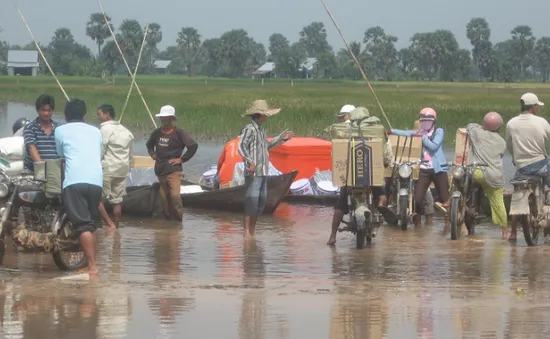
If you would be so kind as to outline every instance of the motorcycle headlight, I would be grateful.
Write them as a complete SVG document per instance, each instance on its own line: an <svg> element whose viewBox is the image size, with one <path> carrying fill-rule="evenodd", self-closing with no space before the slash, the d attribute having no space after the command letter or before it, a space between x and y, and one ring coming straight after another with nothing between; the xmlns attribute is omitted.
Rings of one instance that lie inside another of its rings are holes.
<svg viewBox="0 0 550 339"><path fill-rule="evenodd" d="M9 192L9 186L5 183L0 183L0 198L3 198L7 196Z"/></svg>
<svg viewBox="0 0 550 339"><path fill-rule="evenodd" d="M400 177L404 179L409 178L412 173L412 169L411 166L407 165L403 165L399 167L398 173Z"/></svg>
<svg viewBox="0 0 550 339"><path fill-rule="evenodd" d="M451 174L454 179L460 180L463 178L464 174L464 169L461 167L454 167L452 170Z"/></svg>

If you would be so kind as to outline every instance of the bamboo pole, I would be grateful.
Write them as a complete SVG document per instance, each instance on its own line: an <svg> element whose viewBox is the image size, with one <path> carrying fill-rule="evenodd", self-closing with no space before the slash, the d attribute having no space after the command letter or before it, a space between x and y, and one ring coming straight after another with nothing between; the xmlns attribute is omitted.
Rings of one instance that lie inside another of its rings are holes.
<svg viewBox="0 0 550 339"><path fill-rule="evenodd" d="M390 129L392 128L391 124L375 92L368 79L359 62L351 49L344 36L341 30L327 6L324 0L320 0L323 6L330 17L332 21L339 33L345 45L352 57L356 65L359 69L363 78L367 84L379 107L383 115L387 122Z"/></svg>
<svg viewBox="0 0 550 339"><path fill-rule="evenodd" d="M135 81L135 78L127 62L116 38L116 36L111 28L109 20L108 20L100 0L96 0L104 17L106 24L121 55L123 61L129 73L132 78L132 82L135 86L150 117L152 121L156 129L157 125L153 116L148 106L138 85Z"/></svg>
<svg viewBox="0 0 550 339"><path fill-rule="evenodd" d="M25 19L20 9L16 6L18 12L23 22L31 36L34 42L34 43L43 59L50 72L56 81L67 101L70 101L70 99L63 87L56 76L44 55L35 37Z"/></svg>
<svg viewBox="0 0 550 339"><path fill-rule="evenodd" d="M126 100L124 105L120 116L119 121L120 123L122 120L122 118L126 109L135 83L134 79L135 79L140 63L143 50L146 43L146 38L148 34L148 32L149 24L147 24L145 28L144 38L143 39L138 57L137 63L134 72L131 85L127 95Z"/></svg>

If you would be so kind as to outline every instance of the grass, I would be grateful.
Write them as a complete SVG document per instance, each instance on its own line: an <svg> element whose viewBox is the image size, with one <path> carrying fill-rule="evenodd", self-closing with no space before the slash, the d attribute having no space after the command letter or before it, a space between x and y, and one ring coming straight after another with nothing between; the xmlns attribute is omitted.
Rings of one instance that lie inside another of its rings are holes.
<svg viewBox="0 0 550 339"><path fill-rule="evenodd" d="M261 80L243 79L219 79L191 78L175 76L138 76L137 82L153 114L163 105L170 104L176 108L180 124L198 138L230 138L238 134L248 120L240 117L251 101L259 98L266 99L271 104L282 108L281 113L274 117L266 126L271 135L289 127L298 136L323 136L323 129L334 122L333 115L342 105L347 103L367 107L372 114L384 119L378 106L367 86L361 81L333 81L295 80L292 87L289 80L277 79L266 79L263 87ZM438 113L439 125L447 131L448 141L452 141L455 129L471 122L480 122L484 114L490 111L499 111L506 121L519 112L519 98L524 92L531 91L550 104L550 84L446 83L416 82L398 82L390 83L374 82L373 87L393 128L411 128L418 112L425 106L432 106ZM115 84L107 84L101 79L85 77L61 77L60 80L69 96L85 100L91 113L99 104L112 103L119 114L122 109L130 84L129 77L120 76L115 79ZM52 77L4 77L0 78L0 99L32 103L41 93L49 93L55 96L60 104L57 110L62 111L63 95ZM123 123L134 128L147 129L152 128L152 122L135 88L124 116ZM541 114L548 117L544 109Z"/></svg>

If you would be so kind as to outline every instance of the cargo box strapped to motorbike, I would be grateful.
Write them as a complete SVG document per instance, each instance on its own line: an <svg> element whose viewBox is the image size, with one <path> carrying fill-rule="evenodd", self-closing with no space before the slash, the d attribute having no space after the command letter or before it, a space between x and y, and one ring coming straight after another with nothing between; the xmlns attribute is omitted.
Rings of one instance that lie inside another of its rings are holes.
<svg viewBox="0 0 550 339"><path fill-rule="evenodd" d="M34 163L34 179L39 182L41 182L45 193L48 195L60 195L62 191L62 186L64 178L65 167L65 163L64 159L58 159L54 160L49 160L37 162Z"/></svg>

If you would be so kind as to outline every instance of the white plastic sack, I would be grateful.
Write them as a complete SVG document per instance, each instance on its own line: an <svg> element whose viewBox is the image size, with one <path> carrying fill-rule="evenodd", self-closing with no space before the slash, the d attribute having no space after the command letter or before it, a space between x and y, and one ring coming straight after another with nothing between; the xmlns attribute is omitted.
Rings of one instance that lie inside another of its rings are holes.
<svg viewBox="0 0 550 339"><path fill-rule="evenodd" d="M8 160L13 160L15 161L20 160L24 160L25 156L24 138L20 136L11 136L13 137L0 138L0 155Z"/></svg>
<svg viewBox="0 0 550 339"><path fill-rule="evenodd" d="M239 186L244 185L245 181L244 168L244 162L240 162L235 164L233 175L231 182L231 187ZM275 168L271 162L269 162L269 165L268 176L278 176L282 174L282 172L281 172Z"/></svg>
<svg viewBox="0 0 550 339"><path fill-rule="evenodd" d="M188 194L204 192L200 185L185 185L187 186L182 185L181 187L180 185L180 194Z"/></svg>
<svg viewBox="0 0 550 339"><path fill-rule="evenodd" d="M8 168L0 164L0 169L1 169L9 176L14 176L18 175L23 171L24 167L24 161L20 160L16 161L10 161L10 167Z"/></svg>

